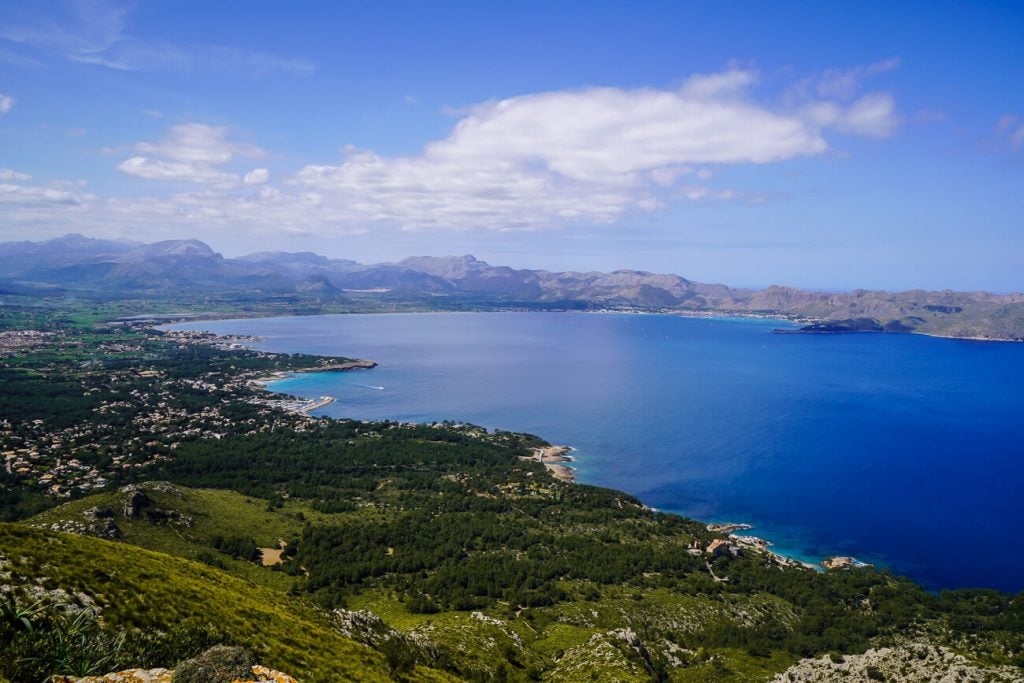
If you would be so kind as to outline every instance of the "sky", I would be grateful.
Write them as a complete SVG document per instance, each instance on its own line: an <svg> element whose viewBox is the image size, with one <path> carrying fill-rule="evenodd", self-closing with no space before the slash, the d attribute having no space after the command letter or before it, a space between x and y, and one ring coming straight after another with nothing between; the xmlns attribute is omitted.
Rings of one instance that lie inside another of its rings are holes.
<svg viewBox="0 0 1024 683"><path fill-rule="evenodd" d="M472 254L495 265L580 271L630 268L740 286L788 285L815 288L1024 290L1024 2L505 2L140 2L0 0L0 241L42 240L70 233L143 242L197 237L228 257L264 250L309 251L371 263L419 255Z"/></svg>

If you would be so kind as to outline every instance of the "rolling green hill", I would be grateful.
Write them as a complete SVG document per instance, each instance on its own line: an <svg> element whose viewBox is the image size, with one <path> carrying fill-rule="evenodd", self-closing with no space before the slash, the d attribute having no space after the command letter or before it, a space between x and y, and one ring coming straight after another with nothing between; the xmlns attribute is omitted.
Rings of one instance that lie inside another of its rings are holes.
<svg viewBox="0 0 1024 683"><path fill-rule="evenodd" d="M98 605L105 626L124 629L167 630L189 619L212 625L232 641L254 648L271 667L291 672L303 681L390 680L388 666L383 655L340 635L326 614L297 599L256 585L215 568L122 543L30 528L22 525L0 524L0 548L3 554L3 583L50 594L64 590L75 601ZM443 680L445 676L424 671L411 674L410 679Z"/></svg>
<svg viewBox="0 0 1024 683"><path fill-rule="evenodd" d="M31 525L105 535L117 528L118 543L5 526L4 544L33 559L18 570L25 576L46 575L72 593L89 589L111 600L110 623L149 628L203 615L235 640L254 643L272 666L315 676L334 661L295 637L330 630L378 650L386 673L414 677L440 670L463 680L768 681L805 658L830 653L856 654L881 645L904 645L911 652L935 652L930 671L941 669L943 657L959 653L992 680L1014 680L1013 662L1020 660L1021 602L991 591L962 591L931 597L906 580L871 570L821 573L779 566L758 553L713 559L716 583L689 546L703 547L717 535L673 516L654 514L613 491L559 483L534 470L528 479L543 478L531 490L497 482L460 481L464 497L454 489L430 495L427 481L419 494L386 472L377 476L391 483L359 493L360 505L341 512L320 513L306 500L291 499L278 506L228 490L201 490L156 481L75 500L27 520ZM199 582L208 588L193 601L235 605L248 615L259 602L264 614L286 612L303 626L283 624L280 632L219 608L197 613L194 606L150 613L149 604L176 604ZM246 537L261 545L285 538L295 550L281 568L268 568L215 549L216 538ZM170 566L188 569L174 574L126 571L121 560L96 574L122 546L134 567L155 556L128 545L140 545L214 564L223 570L183 561ZM507 507L508 513L457 511L474 503ZM315 454L295 448L290 456L309 469ZM143 492L150 502L126 516L125 505ZM320 456L354 465L343 448ZM379 662L352 680L372 680L382 666ZM142 595L125 603L110 596L120 590ZM206 453L210 465L224 475L225 463ZM310 596L322 607L314 609L296 596ZM244 591L246 600L226 596L225 591ZM303 661L288 648L297 646L309 656ZM420 459L419 478L432 468ZM329 649L351 658L353 642L348 650ZM63 568L51 577L50 563ZM515 467L503 476L516 479Z"/></svg>

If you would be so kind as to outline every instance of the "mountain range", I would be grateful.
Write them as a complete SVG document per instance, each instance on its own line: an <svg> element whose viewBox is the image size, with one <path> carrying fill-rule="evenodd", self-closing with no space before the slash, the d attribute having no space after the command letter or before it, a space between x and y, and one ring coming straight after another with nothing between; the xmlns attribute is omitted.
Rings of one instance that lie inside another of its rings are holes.
<svg viewBox="0 0 1024 683"><path fill-rule="evenodd" d="M1024 340L1024 294L914 290L899 292L857 290L839 293L809 291L778 285L759 290L696 282L677 275L628 270L608 272L555 272L491 265L472 256L412 257L393 263L365 264L304 252L263 252L227 259L199 240L174 240L151 243L98 239L71 234L44 242L0 242L0 294L48 295L97 293L109 296L154 297L231 293L287 295L342 304L353 297L390 299L427 296L435 309L468 301L487 308L553 307L751 315L779 315L807 322L804 332L840 332L867 331L912 332L973 339Z"/></svg>

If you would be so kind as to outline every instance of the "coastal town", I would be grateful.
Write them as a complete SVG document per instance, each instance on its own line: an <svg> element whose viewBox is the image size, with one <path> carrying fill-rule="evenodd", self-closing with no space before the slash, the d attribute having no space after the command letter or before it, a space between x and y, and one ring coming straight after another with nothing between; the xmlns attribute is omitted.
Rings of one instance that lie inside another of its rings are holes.
<svg viewBox="0 0 1024 683"><path fill-rule="evenodd" d="M290 370L346 369L371 365L345 359L294 360L291 356L244 349L259 338L234 336L221 337L205 332L165 332L135 326L96 344L63 333L29 330L0 333L0 352L11 358L0 367L9 372L24 367L45 380L52 390L58 390L66 411L43 405L38 417L23 420L9 411L0 423L0 465L7 481L54 498L67 498L104 488L167 459L183 442L289 429L301 432L316 426L318 420L308 414L333 402L332 396L308 400L269 394L259 381L282 365ZM188 371L172 360L179 354L192 358L197 351L203 360ZM137 355L141 362L126 362L127 354ZM241 358L249 361L253 368L238 367ZM233 360L231 355L244 350L246 354Z"/></svg>

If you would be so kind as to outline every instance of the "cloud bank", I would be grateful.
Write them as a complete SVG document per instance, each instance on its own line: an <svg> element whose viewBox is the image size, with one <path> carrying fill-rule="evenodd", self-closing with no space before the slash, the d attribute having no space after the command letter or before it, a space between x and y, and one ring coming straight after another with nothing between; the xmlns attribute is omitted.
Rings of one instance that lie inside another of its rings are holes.
<svg viewBox="0 0 1024 683"><path fill-rule="evenodd" d="M226 186L234 186L239 180L238 176L217 169L237 157L262 158L266 153L256 145L229 141L227 128L195 123L173 125L164 139L156 143L138 142L132 148L145 156L134 156L121 162L117 169L129 174L148 179L220 184Z"/></svg>
<svg viewBox="0 0 1024 683"><path fill-rule="evenodd" d="M151 181L169 181L197 186L196 190L161 196L103 200L96 209L110 218L157 222L198 221L211 228L227 225L331 234L360 231L379 223L404 229L504 230L543 229L575 222L612 223L631 213L655 211L674 202L751 201L751 194L709 183L725 167L747 165L763 166L828 153L832 134L883 138L894 134L899 124L894 98L888 92L859 93L862 81L873 73L896 66L887 62L848 72L830 72L813 86L776 104L753 96L760 77L755 70L734 68L714 74L692 76L675 89L600 87L530 94L481 103L465 110L447 137L428 143L418 154L394 157L345 146L337 162L304 165L288 174L274 171L242 165L269 156L259 146L234 140L229 128L196 123L172 125L161 140L136 142L117 167L121 172Z"/></svg>

